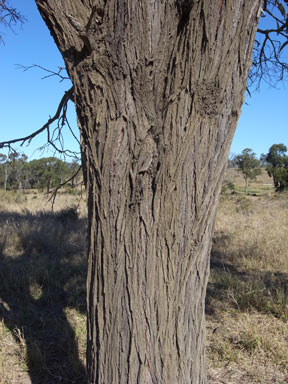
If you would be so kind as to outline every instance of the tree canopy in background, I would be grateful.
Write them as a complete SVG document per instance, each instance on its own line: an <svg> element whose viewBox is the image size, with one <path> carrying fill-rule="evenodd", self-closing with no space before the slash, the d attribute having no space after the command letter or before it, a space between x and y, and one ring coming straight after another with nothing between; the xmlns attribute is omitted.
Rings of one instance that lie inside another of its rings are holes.
<svg viewBox="0 0 288 384"><path fill-rule="evenodd" d="M266 160L268 164L267 169L269 176L273 177L274 185L277 191L282 191L288 188L288 160L287 149L286 145L282 144L273 144L270 148L268 153L266 157Z"/></svg>
<svg viewBox="0 0 288 384"><path fill-rule="evenodd" d="M69 184L73 187L75 183L74 176L77 180L76 174L80 164L77 161L69 162L64 161L56 157L49 157L27 161L27 156L16 152L12 152L7 156L0 153L0 187L6 190L25 189L35 188L47 191L49 194L50 189L62 184L67 180L71 179Z"/></svg>

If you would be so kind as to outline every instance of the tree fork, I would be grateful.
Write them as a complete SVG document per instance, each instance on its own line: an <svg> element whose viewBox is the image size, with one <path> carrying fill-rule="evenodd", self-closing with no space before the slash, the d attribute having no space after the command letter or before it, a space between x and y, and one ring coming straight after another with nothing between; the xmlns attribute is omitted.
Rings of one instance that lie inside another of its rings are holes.
<svg viewBox="0 0 288 384"><path fill-rule="evenodd" d="M87 368L90 383L140 383L184 383L206 383L204 343L205 328L204 309L205 294L209 271L209 259L212 233L218 197L232 139L243 102L261 1L257 0L197 1L131 1L125 0L95 1L92 6L90 0L60 2L55 0L35 1L63 56L74 87L74 97L81 134L85 176L88 192L89 246L87 290L88 324Z"/></svg>

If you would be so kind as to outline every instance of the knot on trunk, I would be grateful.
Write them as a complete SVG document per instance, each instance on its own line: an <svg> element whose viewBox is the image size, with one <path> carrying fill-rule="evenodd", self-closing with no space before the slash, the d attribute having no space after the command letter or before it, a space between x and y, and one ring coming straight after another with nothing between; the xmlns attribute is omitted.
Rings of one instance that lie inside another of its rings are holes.
<svg viewBox="0 0 288 384"><path fill-rule="evenodd" d="M218 116L220 110L223 103L223 96L220 87L216 83L212 81L211 82L207 81L209 82L204 82L198 83L194 89L200 115L206 117L212 118Z"/></svg>

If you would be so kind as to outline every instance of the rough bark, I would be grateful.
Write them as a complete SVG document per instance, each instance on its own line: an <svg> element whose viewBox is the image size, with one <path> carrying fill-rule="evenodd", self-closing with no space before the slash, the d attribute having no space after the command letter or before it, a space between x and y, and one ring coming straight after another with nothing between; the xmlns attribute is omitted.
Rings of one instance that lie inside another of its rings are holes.
<svg viewBox="0 0 288 384"><path fill-rule="evenodd" d="M209 258L212 231L219 192L231 142L243 101L261 0L189 0L112 0L108 1L70 0L35 0L62 54L75 89L75 100L82 140L82 152L89 199L88 206L89 214L88 329L87 365L90 383L172 384L181 383L205 383L204 335L205 331L204 306L206 286L209 272Z"/></svg>

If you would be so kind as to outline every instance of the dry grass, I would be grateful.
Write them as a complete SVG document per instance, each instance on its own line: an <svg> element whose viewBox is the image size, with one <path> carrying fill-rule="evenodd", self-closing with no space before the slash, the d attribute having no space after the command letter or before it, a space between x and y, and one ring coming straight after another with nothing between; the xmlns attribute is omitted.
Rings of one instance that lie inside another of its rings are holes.
<svg viewBox="0 0 288 384"><path fill-rule="evenodd" d="M31 190L21 192L15 191L8 191L6 192L0 189L0 212L5 211L21 213L28 211L30 213L47 212L51 212L52 206L52 199L46 194L37 192L36 190L30 191ZM61 191L58 192L53 209L55 211L64 210L73 207L77 207L77 211L81 217L86 215L86 205L85 192L76 189L74 190L68 190L68 194Z"/></svg>
<svg viewBox="0 0 288 384"><path fill-rule="evenodd" d="M60 194L56 200L54 212L51 212L51 204L47 204L47 196L34 192L26 194L0 192L0 384L85 383L86 316L85 312L86 266L86 221L85 200L78 194ZM249 189L258 196L245 196L241 192L244 183L239 173L228 170L226 183L229 187L224 189L219 206L211 258L211 273L207 297L207 355L209 384L288 383L288 222L288 194L276 195L268 185L272 181L264 173ZM237 193L231 195L232 182Z"/></svg>
<svg viewBox="0 0 288 384"><path fill-rule="evenodd" d="M86 220L75 206L75 198L68 203L69 196L60 196L53 213L47 207L40 211L34 205L28 210L30 203L44 198L39 194L35 200L33 195L22 195L7 193L1 201L0 228L0 383L23 384L86 383L85 370L85 358L86 296L85 291L86 281ZM61 210L60 202L65 208Z"/></svg>
<svg viewBox="0 0 288 384"><path fill-rule="evenodd" d="M225 311L218 321L208 320L208 335L207 350L209 358L208 363L209 383L262 383L268 384L275 383L282 384L287 383L287 366L288 362L287 337L287 325L271 316L255 312L231 312Z"/></svg>
<svg viewBox="0 0 288 384"><path fill-rule="evenodd" d="M288 383L288 195L274 193L258 189L254 186L256 196L244 196L244 194L234 194L226 190L222 195L217 216L211 256L211 273L207 296L207 351L210 379L210 383ZM233 183L239 177L235 171L230 171L230 177ZM260 186L267 183L267 175L264 174L258 182Z"/></svg>

